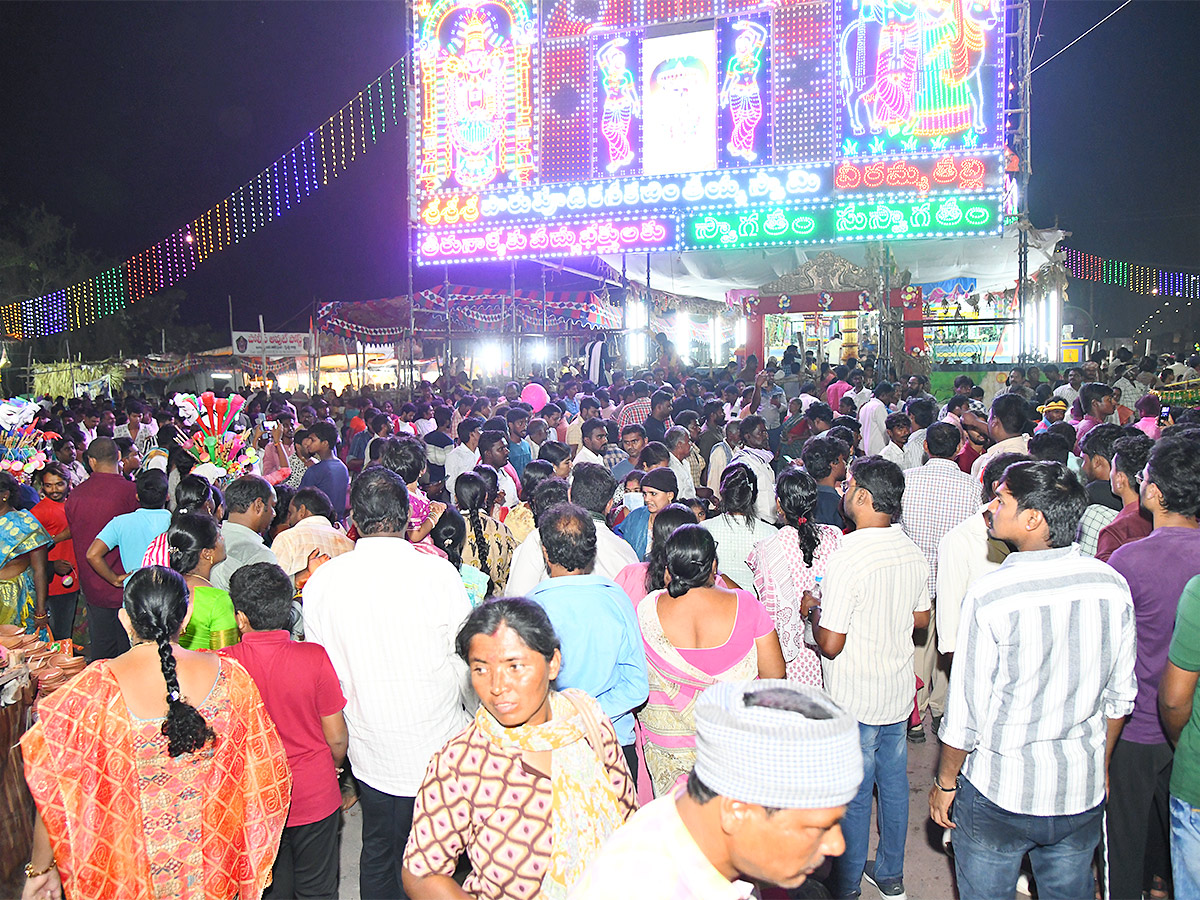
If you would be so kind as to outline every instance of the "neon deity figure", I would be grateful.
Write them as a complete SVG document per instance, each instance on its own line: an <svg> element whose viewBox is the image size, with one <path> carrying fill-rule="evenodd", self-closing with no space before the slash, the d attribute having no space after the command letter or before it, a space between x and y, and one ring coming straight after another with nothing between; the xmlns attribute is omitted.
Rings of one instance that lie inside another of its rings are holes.
<svg viewBox="0 0 1200 900"><path fill-rule="evenodd" d="M459 182L465 188L476 189L487 185L495 178L505 117L503 65L500 55L489 49L490 24L474 10L460 21L454 43L461 49L446 61L449 137L456 156L455 170Z"/></svg>
<svg viewBox="0 0 1200 900"><path fill-rule="evenodd" d="M479 190L506 178L518 184L528 184L533 174L532 80L530 74L537 29L523 0L430 0L428 7L418 6L418 37L415 49L420 74L421 106L419 184L425 190L442 188L453 178L462 189Z"/></svg>
<svg viewBox="0 0 1200 900"><path fill-rule="evenodd" d="M978 70L985 44L985 38L978 22L964 14L963 0L925 0L923 7L922 57L925 69L922 86L915 100L917 120L913 133L920 135L956 134L973 127L978 131L986 130L980 114L978 101L972 90L973 82L978 85Z"/></svg>
<svg viewBox="0 0 1200 900"><path fill-rule="evenodd" d="M839 42L841 90L853 135L886 132L924 137L963 135L972 130L979 136L989 131L984 116L982 68L990 39L999 39L995 32L1003 14L1002 0L864 0L854 4L858 13L843 30Z"/></svg>
<svg viewBox="0 0 1200 900"><path fill-rule="evenodd" d="M634 154L629 135L633 117L641 117L641 105L632 74L627 67L626 55L620 48L627 45L628 41L624 38L615 38L602 46L597 54L597 58L604 95L601 133L607 142L609 163L605 166L609 173L613 173L633 162Z"/></svg>
<svg viewBox="0 0 1200 900"><path fill-rule="evenodd" d="M669 114L664 129L668 139L686 148L688 142L695 140L699 131L699 117L702 113L702 105L698 102L699 94L704 88L709 75L704 63L692 56L665 59L652 73L652 87L668 99L660 108Z"/></svg>
<svg viewBox="0 0 1200 900"><path fill-rule="evenodd" d="M727 64L725 79L719 98L721 107L730 109L735 129L726 148L731 156L740 157L747 162L753 162L758 155L754 150L756 129L762 118L763 110L762 99L758 80L762 67L762 53L767 37L766 30L756 22L742 21L733 26L739 33L735 41L735 53Z"/></svg>

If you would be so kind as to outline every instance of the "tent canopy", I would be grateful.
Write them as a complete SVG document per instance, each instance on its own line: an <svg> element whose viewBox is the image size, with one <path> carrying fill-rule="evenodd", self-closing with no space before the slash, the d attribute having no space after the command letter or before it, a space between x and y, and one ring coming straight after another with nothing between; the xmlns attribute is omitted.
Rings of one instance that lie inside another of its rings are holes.
<svg viewBox="0 0 1200 900"><path fill-rule="evenodd" d="M605 294L586 291L576 292L504 291L459 285L443 285L414 295L411 314L415 336L433 338L484 333L554 334L561 335L621 329L622 311ZM319 330L371 344L397 343L410 335L410 309L407 295L366 301L324 303L317 310L317 326Z"/></svg>
<svg viewBox="0 0 1200 900"><path fill-rule="evenodd" d="M698 251L625 256L625 272L630 281L672 294L725 302L730 291L754 291L802 266L828 250L858 266L865 266L871 243L849 242L830 245L754 250ZM979 291L1001 291L1013 287L1019 275L1019 225L1007 225L1003 234L987 237L953 238L888 242L887 247L898 270L910 272L910 284L926 284L950 281L957 278L974 278ZM1029 272L1033 272L1052 259L1054 247L1068 233L1055 229L1029 229ZM608 255L601 258L617 273L623 268L621 255Z"/></svg>

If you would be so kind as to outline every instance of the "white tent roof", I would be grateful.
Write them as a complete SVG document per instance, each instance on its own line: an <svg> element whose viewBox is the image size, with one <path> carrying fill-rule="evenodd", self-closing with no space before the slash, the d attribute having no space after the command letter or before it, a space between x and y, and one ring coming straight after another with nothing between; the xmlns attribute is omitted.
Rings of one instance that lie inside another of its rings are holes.
<svg viewBox="0 0 1200 900"><path fill-rule="evenodd" d="M856 242L775 249L679 252L650 255L650 287L682 296L698 297L723 303L729 290L755 289L793 271L818 254L829 250L862 267L869 244ZM997 291L1014 287L1018 277L1018 225L1008 225L1000 236L888 242L888 247L899 269L910 271L912 284L927 284L958 278L975 278L980 291ZM1040 230L1029 228L1029 272L1034 272L1051 260L1055 245L1068 233L1055 229ZM646 285L646 256L631 253L625 257L626 274L630 281ZM623 263L621 255L605 255L602 259L619 274Z"/></svg>

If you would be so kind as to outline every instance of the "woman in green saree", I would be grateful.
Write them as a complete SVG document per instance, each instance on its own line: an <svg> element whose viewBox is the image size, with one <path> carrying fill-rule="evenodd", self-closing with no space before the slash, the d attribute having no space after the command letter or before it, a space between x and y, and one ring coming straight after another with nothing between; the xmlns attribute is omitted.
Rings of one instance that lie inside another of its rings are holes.
<svg viewBox="0 0 1200 900"><path fill-rule="evenodd" d="M225 544L217 522L209 516L201 513L188 513L176 516L169 530L167 541L171 568L184 575L190 591L192 608L190 617L180 639L180 645L189 650L217 650L237 643L239 639L235 613L230 596L227 592L212 585L210 578L212 568L226 558Z"/></svg>

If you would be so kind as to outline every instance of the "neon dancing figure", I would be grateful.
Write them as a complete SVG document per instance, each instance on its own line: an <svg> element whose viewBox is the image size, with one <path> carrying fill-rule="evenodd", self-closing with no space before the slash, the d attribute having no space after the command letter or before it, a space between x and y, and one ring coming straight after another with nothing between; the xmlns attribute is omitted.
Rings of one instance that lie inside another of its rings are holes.
<svg viewBox="0 0 1200 900"><path fill-rule="evenodd" d="M605 169L610 173L614 173L633 161L634 153L629 137L633 117L641 117L641 106L632 75L627 66L626 54L620 49L628 43L627 39L615 38L602 46L597 55L604 97L601 127L601 132L607 143L609 161Z"/></svg>
<svg viewBox="0 0 1200 900"><path fill-rule="evenodd" d="M721 107L730 109L733 121L733 133L727 147L729 154L751 163L759 156L754 150L756 129L762 118L763 108L758 78L762 67L762 53L767 34L765 29L756 22L742 21L732 27L739 32L735 42L735 52L727 64L725 79L719 97Z"/></svg>

